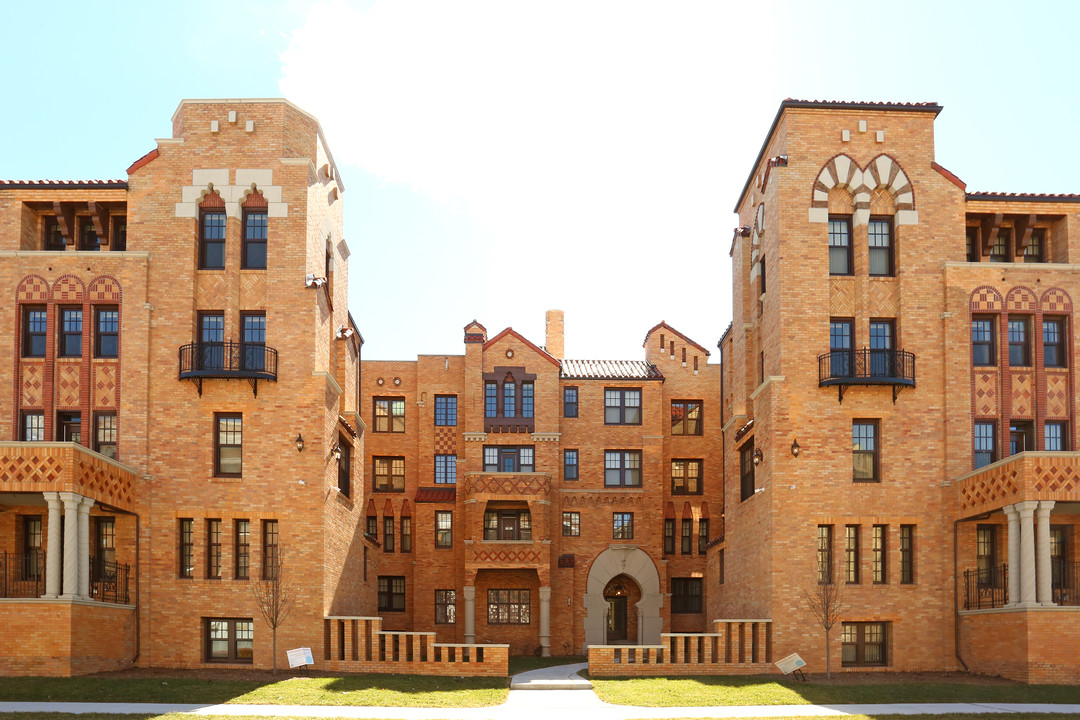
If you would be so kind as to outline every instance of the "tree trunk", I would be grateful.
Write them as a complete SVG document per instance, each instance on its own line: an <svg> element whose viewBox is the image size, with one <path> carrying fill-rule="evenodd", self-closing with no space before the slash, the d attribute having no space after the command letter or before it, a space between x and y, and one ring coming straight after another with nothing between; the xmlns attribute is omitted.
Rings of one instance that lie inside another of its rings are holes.
<svg viewBox="0 0 1080 720"><path fill-rule="evenodd" d="M830 630L826 629L825 633L826 637L826 661L827 679L831 681L831 646L829 638L830 634Z"/></svg>
<svg viewBox="0 0 1080 720"><path fill-rule="evenodd" d="M276 640L276 627L272 629L272 659L273 671L276 675L277 667Z"/></svg>

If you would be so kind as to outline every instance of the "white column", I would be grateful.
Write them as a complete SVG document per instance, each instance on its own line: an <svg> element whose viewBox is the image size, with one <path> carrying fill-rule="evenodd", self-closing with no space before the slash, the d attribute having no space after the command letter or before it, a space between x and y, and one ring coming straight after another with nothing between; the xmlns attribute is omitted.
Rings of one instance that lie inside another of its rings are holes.
<svg viewBox="0 0 1080 720"><path fill-rule="evenodd" d="M44 492L44 496L48 506L46 562L46 580L45 597L59 597L61 593L61 569L62 565L61 546L61 502L58 492Z"/></svg>
<svg viewBox="0 0 1080 720"><path fill-rule="evenodd" d="M1019 514L1015 506L1011 505L1003 508L1008 520L1007 533L1007 546L1008 550L1007 561L1007 577L1008 597L1007 602L1009 606L1017 606L1020 601L1020 533Z"/></svg>
<svg viewBox="0 0 1080 720"><path fill-rule="evenodd" d="M78 509L78 595L86 599L90 599L90 572L89 511L94 503L92 499L83 497Z"/></svg>
<svg viewBox="0 0 1080 720"><path fill-rule="evenodd" d="M1020 516L1020 603L1024 606L1036 604L1035 549L1034 526L1033 518L1034 512L1038 505L1038 501L1027 501L1015 504Z"/></svg>
<svg viewBox="0 0 1080 720"><path fill-rule="evenodd" d="M475 598L476 590L475 586L464 586L464 617L465 643L475 643L476 638L475 627Z"/></svg>
<svg viewBox="0 0 1080 720"><path fill-rule="evenodd" d="M550 586L539 587L540 609L540 622L539 635L542 657L550 657L550 638L551 634L550 625L550 608L551 594L552 590Z"/></svg>
<svg viewBox="0 0 1080 720"><path fill-rule="evenodd" d="M78 590L78 507L82 499L80 495L70 492L60 492L60 496L63 501L65 510L63 578L63 597L77 597Z"/></svg>
<svg viewBox="0 0 1080 720"><path fill-rule="evenodd" d="M1036 565L1037 603L1044 605L1053 605L1052 590L1052 582L1050 536L1050 513L1056 501L1039 501L1039 506L1036 512Z"/></svg>

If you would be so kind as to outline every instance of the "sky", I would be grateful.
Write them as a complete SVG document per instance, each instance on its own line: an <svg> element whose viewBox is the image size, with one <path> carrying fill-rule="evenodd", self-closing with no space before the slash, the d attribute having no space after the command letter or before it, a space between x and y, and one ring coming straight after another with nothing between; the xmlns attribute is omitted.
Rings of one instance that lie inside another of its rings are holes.
<svg viewBox="0 0 1080 720"><path fill-rule="evenodd" d="M542 346L546 309L565 311L567 358L641 359L645 332L661 320L712 349L731 320L729 253L738 195L782 99L936 102L945 107L936 122L936 159L976 191L1078 193L1080 103L1080 2L909 1L905 3L756 0L752 2L437 1L222 2L211 4L51 1L47 19L31 3L10 3L0 24L0 56L8 70L0 81L0 179L125 179L127 166L171 134L171 117L182 98L285 97L319 118L345 185L345 237L351 251L349 305L365 339L364 359L413 359L419 354L462 354L463 327L475 318L493 335L509 326Z"/></svg>

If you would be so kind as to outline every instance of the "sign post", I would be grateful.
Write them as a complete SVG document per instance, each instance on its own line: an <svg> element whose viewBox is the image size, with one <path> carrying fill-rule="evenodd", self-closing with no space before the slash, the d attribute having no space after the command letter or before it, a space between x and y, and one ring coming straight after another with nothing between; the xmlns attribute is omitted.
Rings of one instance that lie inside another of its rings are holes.
<svg viewBox="0 0 1080 720"><path fill-rule="evenodd" d="M305 647L301 648L287 650L287 653L290 669L298 667L302 668L306 673L310 667L314 665L311 649Z"/></svg>
<svg viewBox="0 0 1080 720"><path fill-rule="evenodd" d="M784 675L791 674L798 680L806 683L807 680L802 669L807 664L797 653L793 653L773 663Z"/></svg>

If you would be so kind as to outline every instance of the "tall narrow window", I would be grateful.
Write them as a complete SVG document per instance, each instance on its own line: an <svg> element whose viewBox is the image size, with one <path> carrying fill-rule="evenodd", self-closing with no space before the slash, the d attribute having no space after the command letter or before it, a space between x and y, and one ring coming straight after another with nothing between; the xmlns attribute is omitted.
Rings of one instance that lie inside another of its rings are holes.
<svg viewBox="0 0 1080 720"><path fill-rule="evenodd" d="M830 275L852 275L851 216L841 217L834 216L829 218L828 226L829 244L829 269Z"/></svg>
<svg viewBox="0 0 1080 720"><path fill-rule="evenodd" d="M263 520L263 579L272 579L277 576L280 561L279 548L279 533L277 520Z"/></svg>
<svg viewBox="0 0 1080 720"><path fill-rule="evenodd" d="M409 553L412 549L412 520L411 516L403 516L400 521L401 537L401 553Z"/></svg>
<svg viewBox="0 0 1080 720"><path fill-rule="evenodd" d="M246 269L267 269L267 259L268 217L266 208L245 208L243 212L243 224L242 267ZM261 194L253 193L249 197L249 201L257 196L261 198Z"/></svg>
<svg viewBox="0 0 1080 720"><path fill-rule="evenodd" d="M896 377L898 373L895 364L895 356L892 351L894 346L895 324L893 320L872 320L869 325L870 355L870 374L875 377Z"/></svg>
<svg viewBox="0 0 1080 720"><path fill-rule="evenodd" d="M853 347L854 343L853 321L849 319L830 319L830 377L851 377L854 373Z"/></svg>
<svg viewBox="0 0 1080 720"><path fill-rule="evenodd" d="M435 511L435 546L438 548L450 548L453 544L453 515L452 511Z"/></svg>
<svg viewBox="0 0 1080 720"><path fill-rule="evenodd" d="M997 455L995 436L995 422L976 421L974 425L974 468L977 469L996 461Z"/></svg>
<svg viewBox="0 0 1080 720"><path fill-rule="evenodd" d="M44 249L47 251L64 251L66 248L66 242L61 230L59 223L55 217L46 217L44 220Z"/></svg>
<svg viewBox="0 0 1080 720"><path fill-rule="evenodd" d="M818 525L817 554L818 578L819 584L832 584L832 533L833 527L830 525Z"/></svg>
<svg viewBox="0 0 1080 720"><path fill-rule="evenodd" d="M742 502L753 496L755 492L755 468L753 463L754 445L752 437L740 450L740 497Z"/></svg>
<svg viewBox="0 0 1080 720"><path fill-rule="evenodd" d="M22 524L22 565L21 580L40 580L43 570L43 543L42 518L38 516L24 516L17 518Z"/></svg>
<svg viewBox="0 0 1080 720"><path fill-rule="evenodd" d="M890 276L894 274L893 263L892 222L890 218L872 218L869 222L868 228L869 248L869 276Z"/></svg>
<svg viewBox="0 0 1080 720"><path fill-rule="evenodd" d="M698 544L698 553L702 555L706 554L709 540L709 518L700 518L698 522L699 541Z"/></svg>
<svg viewBox="0 0 1080 720"><path fill-rule="evenodd" d="M456 455L446 455L440 454L434 456L435 475L434 480L436 484L456 484Z"/></svg>
<svg viewBox="0 0 1080 720"><path fill-rule="evenodd" d="M578 387L564 387L563 410L564 417L569 418L574 418L578 417Z"/></svg>
<svg viewBox="0 0 1080 720"><path fill-rule="evenodd" d="M20 440L26 442L41 442L45 441L45 427L44 422L45 418L43 412L22 412L22 419Z"/></svg>
<svg viewBox="0 0 1080 720"><path fill-rule="evenodd" d="M189 518L179 519L179 568L178 572L180 578L194 578L194 520Z"/></svg>
<svg viewBox="0 0 1080 720"><path fill-rule="evenodd" d="M568 449L564 451L564 480L578 480L578 451L575 449Z"/></svg>
<svg viewBox="0 0 1080 720"><path fill-rule="evenodd" d="M664 519L664 526L663 549L664 554L675 554L675 519L671 518Z"/></svg>
<svg viewBox="0 0 1080 720"><path fill-rule="evenodd" d="M242 414L218 413L215 416L215 475L221 477L241 477L242 465Z"/></svg>
<svg viewBox="0 0 1080 720"><path fill-rule="evenodd" d="M222 531L220 519L209 519L206 521L207 561L207 568L206 570L208 579L221 579L222 551Z"/></svg>
<svg viewBox="0 0 1080 720"><path fill-rule="evenodd" d="M115 550L115 518L98 516L94 524L94 552L91 569L93 580L98 581L115 577L115 563L116 559Z"/></svg>
<svg viewBox="0 0 1080 720"><path fill-rule="evenodd" d="M22 357L44 357L46 352L47 313L44 307L24 306L22 313Z"/></svg>
<svg viewBox="0 0 1080 720"><path fill-rule="evenodd" d="M516 383L507 381L503 383L503 417L516 417Z"/></svg>
<svg viewBox="0 0 1080 720"><path fill-rule="evenodd" d="M235 578L239 580L245 580L249 578L250 564L250 520L246 519L237 519L235 523Z"/></svg>
<svg viewBox="0 0 1080 720"><path fill-rule="evenodd" d="M972 320L972 363L977 366L987 366L996 365L996 357L994 339L994 328L995 324L993 318L975 317Z"/></svg>
<svg viewBox="0 0 1080 720"><path fill-rule="evenodd" d="M198 315L199 331L199 351L196 359L201 370L220 370L225 368L224 343L224 314L219 311L200 311Z"/></svg>
<svg viewBox="0 0 1080 720"><path fill-rule="evenodd" d="M878 420L855 420L852 425L853 445L853 482L880 482L878 441Z"/></svg>
<svg viewBox="0 0 1080 720"><path fill-rule="evenodd" d="M454 624L456 621L456 591L452 589L448 590L435 590L435 624Z"/></svg>
<svg viewBox="0 0 1080 720"><path fill-rule="evenodd" d="M1044 367L1066 367L1066 357L1064 335L1064 320L1044 318L1043 323L1043 329Z"/></svg>
<svg viewBox="0 0 1080 720"><path fill-rule="evenodd" d="M123 216L112 216L111 220L112 228L112 238L110 250L114 251L126 251L126 232L127 218Z"/></svg>
<svg viewBox="0 0 1080 720"><path fill-rule="evenodd" d="M846 581L849 585L859 583L859 525L847 525L845 528L845 571Z"/></svg>
<svg viewBox="0 0 1080 720"><path fill-rule="evenodd" d="M351 496L351 461L352 445L343 436L339 436L337 444L341 454L338 463L338 490L343 496L347 498Z"/></svg>
<svg viewBox="0 0 1080 720"><path fill-rule="evenodd" d="M498 416L497 401L498 384L494 382L485 382L485 417L490 418L494 418Z"/></svg>
<svg viewBox="0 0 1080 720"><path fill-rule="evenodd" d="M117 307L95 307L95 357L104 358L114 358L118 356L119 314Z"/></svg>
<svg viewBox="0 0 1080 720"><path fill-rule="evenodd" d="M457 426L457 395L437 395L435 398L435 415L434 422L436 426Z"/></svg>
<svg viewBox="0 0 1080 720"><path fill-rule="evenodd" d="M1021 421L1013 420L1010 424L1010 455L1015 455L1022 452L1035 450L1034 435L1033 424L1029 421Z"/></svg>
<svg viewBox="0 0 1080 720"><path fill-rule="evenodd" d="M887 555L886 551L887 525L873 525L872 532L872 569L873 583L880 584L887 582Z"/></svg>
<svg viewBox="0 0 1080 720"><path fill-rule="evenodd" d="M1067 582L1070 578L1069 567L1069 544L1071 525L1051 525L1049 537L1051 569L1051 584L1054 601L1060 604L1066 599L1061 596L1071 590Z"/></svg>
<svg viewBox="0 0 1080 720"><path fill-rule="evenodd" d="M1067 424L1065 422L1053 421L1047 421L1044 425L1044 449L1047 451L1063 451L1068 450L1069 446L1068 441Z"/></svg>
<svg viewBox="0 0 1080 720"><path fill-rule="evenodd" d="M79 245L78 249L81 251L100 251L101 239L96 230L93 220L89 217L80 218L79 225Z"/></svg>
<svg viewBox="0 0 1080 720"><path fill-rule="evenodd" d="M686 555L692 554L692 534L693 522L692 518L683 518L681 521L681 554Z"/></svg>
<svg viewBox="0 0 1080 720"><path fill-rule="evenodd" d="M218 195L211 193L204 196L200 222L200 236L199 269L222 270L225 266L225 239L226 217L224 210L224 203ZM216 206L212 210L207 206Z"/></svg>
<svg viewBox="0 0 1080 720"><path fill-rule="evenodd" d="M1045 231L1041 229L1035 229L1031 233L1027 247L1023 249L1023 262L1028 263L1040 263L1045 261L1044 255L1045 235Z"/></svg>
<svg viewBox="0 0 1080 720"><path fill-rule="evenodd" d="M60 341L58 354L63 357L80 357L82 353L82 310L78 308L61 308L60 312L61 320Z"/></svg>
<svg viewBox="0 0 1080 720"><path fill-rule="evenodd" d="M901 556L900 581L904 584L910 584L914 583L915 571L915 525L900 525L900 546Z"/></svg>
<svg viewBox="0 0 1080 720"><path fill-rule="evenodd" d="M1008 322L1009 362L1010 366L1031 366L1029 323L1028 318L1010 318Z"/></svg>
<svg viewBox="0 0 1080 720"><path fill-rule="evenodd" d="M522 389L521 412L521 417L526 418L530 418L534 417L534 382L522 382Z"/></svg>
<svg viewBox="0 0 1080 720"><path fill-rule="evenodd" d="M980 524L976 529L976 568L978 579L978 586L983 587L995 587L997 583L997 526Z"/></svg>
<svg viewBox="0 0 1080 720"><path fill-rule="evenodd" d="M383 517L383 548L384 552L391 553L395 552L395 520L392 515Z"/></svg>
<svg viewBox="0 0 1080 720"><path fill-rule="evenodd" d="M111 459L117 459L117 417L115 412L99 412L94 414L94 442L93 449L100 454Z"/></svg>
<svg viewBox="0 0 1080 720"><path fill-rule="evenodd" d="M266 317L264 312L245 312L241 314L242 329L244 370L261 371L266 370L266 353L265 349L266 337Z"/></svg>

